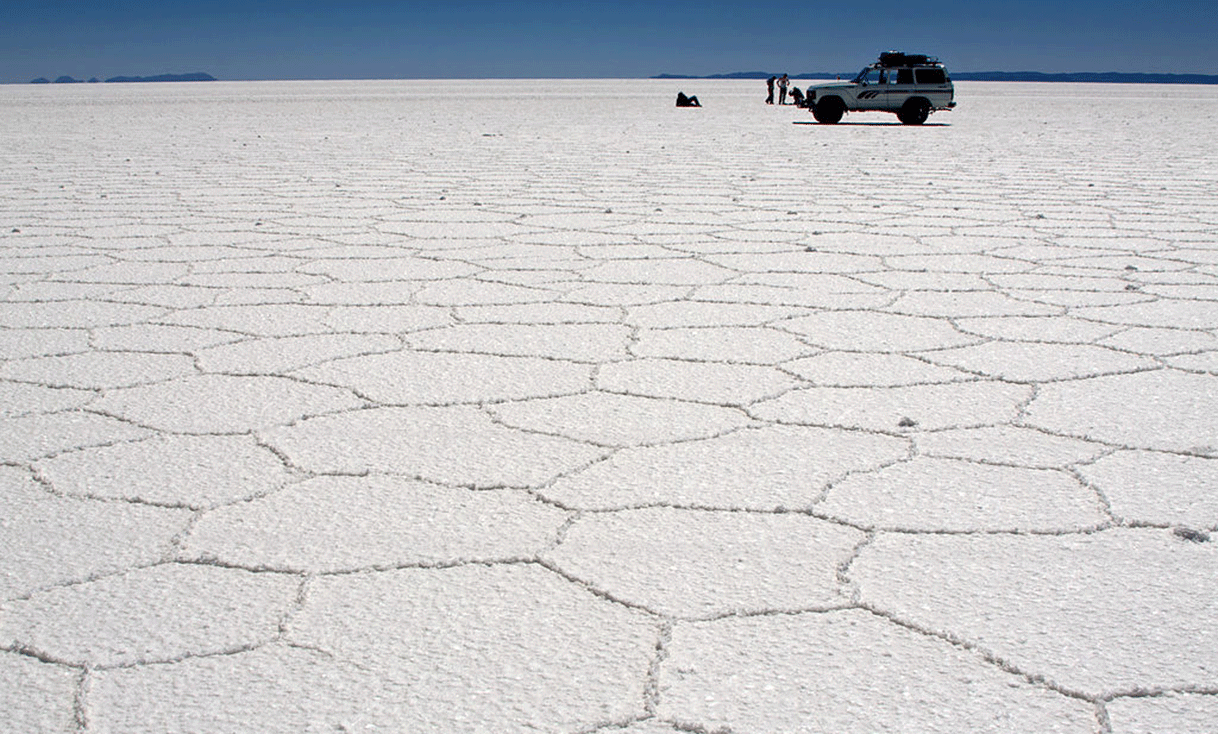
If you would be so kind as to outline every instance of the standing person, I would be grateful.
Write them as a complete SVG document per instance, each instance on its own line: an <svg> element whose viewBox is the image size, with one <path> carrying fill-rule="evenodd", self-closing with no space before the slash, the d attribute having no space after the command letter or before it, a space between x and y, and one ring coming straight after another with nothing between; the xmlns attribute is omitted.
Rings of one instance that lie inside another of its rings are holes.
<svg viewBox="0 0 1218 734"><path fill-rule="evenodd" d="M778 80L777 82L779 89L779 105L785 105L786 103L787 92L789 81L788 76L785 72Z"/></svg>
<svg viewBox="0 0 1218 734"><path fill-rule="evenodd" d="M766 99L766 104L774 104L774 88L776 80L776 76L771 76L767 81L768 95Z"/></svg>

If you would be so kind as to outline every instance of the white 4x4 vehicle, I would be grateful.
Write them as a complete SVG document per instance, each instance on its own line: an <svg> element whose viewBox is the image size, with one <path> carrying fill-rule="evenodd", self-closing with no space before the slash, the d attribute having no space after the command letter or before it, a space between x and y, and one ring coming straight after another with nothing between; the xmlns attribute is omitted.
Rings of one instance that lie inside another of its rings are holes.
<svg viewBox="0 0 1218 734"><path fill-rule="evenodd" d="M919 54L888 52L881 54L878 62L868 65L852 81L825 84L808 87L804 105L809 107L818 123L836 124L847 111L883 111L895 113L902 123L916 125L924 123L932 111L949 110L955 106L953 85L943 65L935 58Z"/></svg>

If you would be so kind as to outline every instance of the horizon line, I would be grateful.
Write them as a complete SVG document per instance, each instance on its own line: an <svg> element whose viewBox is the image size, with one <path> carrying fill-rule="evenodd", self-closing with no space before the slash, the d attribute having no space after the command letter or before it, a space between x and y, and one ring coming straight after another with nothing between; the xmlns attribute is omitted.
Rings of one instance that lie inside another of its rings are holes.
<svg viewBox="0 0 1218 734"><path fill-rule="evenodd" d="M507 75L438 77L418 76L290 77L267 77L219 78L206 72L169 73L144 76L130 75L118 75L103 79L93 76L88 79L76 79L68 75L60 75L54 79L41 77L26 81L0 82L0 85L68 86L102 84L144 84L191 83L211 81L228 82L267 82L346 81L454 81L477 80L653 80L657 81L678 80L749 81L787 74L791 79L829 79L851 77L857 72L802 72L798 73L759 71L736 71L701 75L693 74L662 73L645 76L598 75L594 76L529 76ZM1195 83L1218 83L1218 74L1209 74L1186 72L1058 71L1051 72L1026 70L1012 71L999 70L971 71L951 70L951 77L963 81L971 81L965 77L984 75L998 76L1053 77L1079 76L1098 77L1137 77L1184 78L1203 80ZM206 80L160 80L155 77L196 75L205 74L213 78ZM73 81L56 81L66 76ZM1005 81L1001 79L985 80L972 81Z"/></svg>

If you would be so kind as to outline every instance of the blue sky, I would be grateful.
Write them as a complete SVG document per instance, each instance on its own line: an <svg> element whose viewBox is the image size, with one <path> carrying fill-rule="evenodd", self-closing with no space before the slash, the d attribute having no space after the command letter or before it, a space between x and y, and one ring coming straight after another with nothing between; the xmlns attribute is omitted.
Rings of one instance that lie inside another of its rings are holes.
<svg viewBox="0 0 1218 734"><path fill-rule="evenodd" d="M587 77L645 77L660 73L707 74L736 71L801 72L854 70L886 48L933 53L957 71L1089 71L1217 73L1212 51L1218 47L1218 4L1210 0L1113 1L1071 0L994 3L947 0L880 0L838 3L713 1L523 2L452 0L445 2L352 2L229 0L134 2L127 0L5 0L0 33L0 83L23 83L37 77L99 77L204 71L224 79Z"/></svg>

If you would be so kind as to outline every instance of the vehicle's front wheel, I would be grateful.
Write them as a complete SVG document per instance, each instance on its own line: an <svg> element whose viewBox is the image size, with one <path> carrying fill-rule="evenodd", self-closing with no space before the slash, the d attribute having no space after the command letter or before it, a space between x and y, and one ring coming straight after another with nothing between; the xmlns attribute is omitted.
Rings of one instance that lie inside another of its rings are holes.
<svg viewBox="0 0 1218 734"><path fill-rule="evenodd" d="M814 118L820 123L827 124L834 124L840 121L845 111L845 107L841 100L837 97L827 97L820 100L813 106L812 110Z"/></svg>
<svg viewBox="0 0 1218 734"><path fill-rule="evenodd" d="M918 98L913 98L906 101L898 113L898 119L903 123L909 125L919 125L924 123L927 119L930 113L930 104L926 99Z"/></svg>

